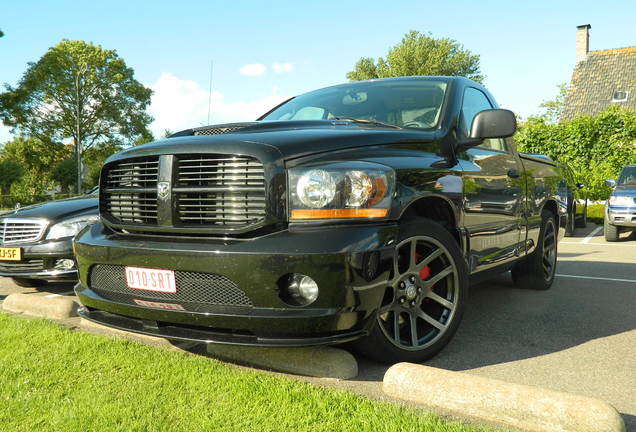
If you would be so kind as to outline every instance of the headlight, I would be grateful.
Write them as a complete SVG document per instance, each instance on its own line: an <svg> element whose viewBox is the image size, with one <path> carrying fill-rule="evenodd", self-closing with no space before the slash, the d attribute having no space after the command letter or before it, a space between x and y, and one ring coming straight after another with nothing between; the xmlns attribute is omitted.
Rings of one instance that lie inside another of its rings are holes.
<svg viewBox="0 0 636 432"><path fill-rule="evenodd" d="M349 218L374 218L385 217L388 213L394 188L395 176L394 171L383 165L366 162L350 162L348 163L335 163L318 167L290 169L289 174L290 208L290 218L294 220Z"/></svg>
<svg viewBox="0 0 636 432"><path fill-rule="evenodd" d="M613 206L623 206L627 207L636 205L635 204L634 197L612 195L609 199L609 204Z"/></svg>
<svg viewBox="0 0 636 432"><path fill-rule="evenodd" d="M99 221L99 215L89 215L85 216L81 216L68 219L51 226L47 235L46 239L55 239L74 236L83 228L87 225Z"/></svg>

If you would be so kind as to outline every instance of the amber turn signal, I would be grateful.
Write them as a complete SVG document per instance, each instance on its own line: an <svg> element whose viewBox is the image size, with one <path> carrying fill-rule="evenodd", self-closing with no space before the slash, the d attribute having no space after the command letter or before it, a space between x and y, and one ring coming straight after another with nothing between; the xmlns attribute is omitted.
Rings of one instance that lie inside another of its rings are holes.
<svg viewBox="0 0 636 432"><path fill-rule="evenodd" d="M367 209L356 209L352 208L350 209L320 209L298 210L292 210L291 215L291 219L329 219L352 218L379 218L384 217L388 214L388 209L377 208Z"/></svg>

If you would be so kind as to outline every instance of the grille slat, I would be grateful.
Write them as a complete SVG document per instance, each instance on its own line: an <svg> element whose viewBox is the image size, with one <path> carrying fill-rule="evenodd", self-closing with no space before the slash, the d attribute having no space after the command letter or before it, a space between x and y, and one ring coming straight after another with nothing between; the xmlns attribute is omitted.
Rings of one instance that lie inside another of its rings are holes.
<svg viewBox="0 0 636 432"><path fill-rule="evenodd" d="M174 156L173 174L174 182L171 186L172 201L175 208L171 222L177 231L179 227L235 227L255 225L266 217L265 175L264 165L253 157L209 154ZM165 220L160 221L159 215L170 214L159 207L157 192L159 176L159 156L116 162L106 167L102 178L106 184L102 191L104 198L101 203L102 209L119 223L131 225L151 225L166 224ZM160 169L165 169L162 161Z"/></svg>
<svg viewBox="0 0 636 432"><path fill-rule="evenodd" d="M0 271L11 273L11 272L16 273L34 271L40 270L44 270L44 263L43 259L33 259L19 262L0 262Z"/></svg>
<svg viewBox="0 0 636 432"><path fill-rule="evenodd" d="M21 242L34 242L40 240L47 226L47 222L41 220L21 218L2 218L0 221L0 244L9 244Z"/></svg>
<svg viewBox="0 0 636 432"><path fill-rule="evenodd" d="M260 162L254 159L246 157L238 157L229 158L224 155L202 155L197 158L190 157L179 160L177 169L178 187L176 197L178 218L188 224L220 226L237 226L257 223L265 217L266 210L265 203L265 191L264 168ZM180 191L179 188L188 188L188 191Z"/></svg>
<svg viewBox="0 0 636 432"><path fill-rule="evenodd" d="M222 306L234 306L253 307L252 303L248 296L231 280L221 275L186 271L175 271L177 292L173 294L133 289L127 288L125 273L125 267L116 265L96 265L91 269L90 282L91 289L104 298L135 305L134 299L143 299L173 302L182 302Z"/></svg>

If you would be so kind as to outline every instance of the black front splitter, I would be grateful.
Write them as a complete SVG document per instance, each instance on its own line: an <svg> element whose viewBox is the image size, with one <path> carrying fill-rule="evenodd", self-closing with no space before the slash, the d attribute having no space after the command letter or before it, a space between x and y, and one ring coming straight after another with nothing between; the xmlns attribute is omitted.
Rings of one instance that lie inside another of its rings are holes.
<svg viewBox="0 0 636 432"><path fill-rule="evenodd" d="M322 336L313 336L294 338L284 337L278 338L236 333L218 332L211 329L199 329L192 326L184 326L172 323L162 323L124 316L99 310L92 310L83 306L77 311L81 317L93 322L120 330L178 341L232 345L274 347L295 347L325 345L329 345L347 342L369 335L367 330L359 330Z"/></svg>

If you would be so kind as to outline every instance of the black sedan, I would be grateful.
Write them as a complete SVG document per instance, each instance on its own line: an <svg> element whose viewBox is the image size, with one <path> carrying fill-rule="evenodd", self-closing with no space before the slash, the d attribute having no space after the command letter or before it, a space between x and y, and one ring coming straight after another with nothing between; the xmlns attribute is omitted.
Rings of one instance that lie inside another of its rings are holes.
<svg viewBox="0 0 636 432"><path fill-rule="evenodd" d="M72 248L72 239L84 226L99 220L98 207L97 188L94 188L88 195L69 199L51 201L13 210L0 216L0 276L11 277L18 286L41 286L48 281L63 282L78 281L77 270Z"/></svg>

